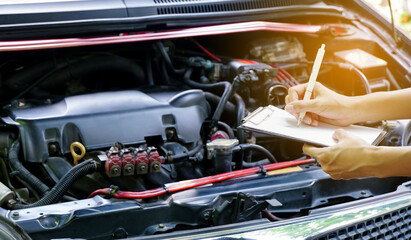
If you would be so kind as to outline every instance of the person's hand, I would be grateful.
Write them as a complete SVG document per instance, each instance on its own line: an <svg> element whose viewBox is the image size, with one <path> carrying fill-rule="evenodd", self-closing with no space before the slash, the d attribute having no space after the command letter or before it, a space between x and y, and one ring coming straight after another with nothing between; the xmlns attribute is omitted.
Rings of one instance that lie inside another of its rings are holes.
<svg viewBox="0 0 411 240"><path fill-rule="evenodd" d="M303 84L295 86L289 89L286 98L286 103L285 110L294 115L298 120L299 112L306 112L303 122L309 125L317 126L319 121L338 126L347 126L354 123L354 116L350 98L346 96L337 93L327 88L320 83L317 82L314 87L311 100L302 100L304 96L307 84Z"/></svg>
<svg viewBox="0 0 411 240"><path fill-rule="evenodd" d="M339 129L334 132L333 138L337 143L335 146L320 148L312 146L308 144L304 144L303 149L304 153L316 158L320 163L324 171L330 175L334 179L347 179L364 177L377 176L380 174L378 168L378 163L374 158L373 160L370 153L377 148L369 144L359 137L352 135L341 129Z"/></svg>

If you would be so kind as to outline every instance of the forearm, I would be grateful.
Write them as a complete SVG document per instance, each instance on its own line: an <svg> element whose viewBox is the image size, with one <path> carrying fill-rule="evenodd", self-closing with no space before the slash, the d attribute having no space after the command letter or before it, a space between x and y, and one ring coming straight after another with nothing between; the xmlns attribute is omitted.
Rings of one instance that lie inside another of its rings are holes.
<svg viewBox="0 0 411 240"><path fill-rule="evenodd" d="M402 119L406 119L411 118L411 109L410 105L411 101L411 88L388 92L379 92L367 95L349 98L351 102L350 106L353 110L353 118L354 122L368 121L385 120Z"/></svg>
<svg viewBox="0 0 411 240"><path fill-rule="evenodd" d="M372 170L375 176L379 177L400 176L411 176L411 145L406 147L374 147L371 154L369 156L368 161L373 161L372 165L376 167Z"/></svg>

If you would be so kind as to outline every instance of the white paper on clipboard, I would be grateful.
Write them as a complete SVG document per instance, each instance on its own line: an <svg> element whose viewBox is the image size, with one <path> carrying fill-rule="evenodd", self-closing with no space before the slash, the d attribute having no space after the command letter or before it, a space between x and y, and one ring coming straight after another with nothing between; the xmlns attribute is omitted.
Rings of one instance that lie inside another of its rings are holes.
<svg viewBox="0 0 411 240"><path fill-rule="evenodd" d="M354 135L358 136L370 144L376 145L383 139L387 132L382 129L353 125L346 127L340 127L322 123L320 123L315 127L303 124L297 127L297 119L286 111L270 105L266 107L261 107L256 110L243 119L240 128L248 130L296 140L309 143L320 146L331 146L337 143L331 138L336 129L343 129Z"/></svg>

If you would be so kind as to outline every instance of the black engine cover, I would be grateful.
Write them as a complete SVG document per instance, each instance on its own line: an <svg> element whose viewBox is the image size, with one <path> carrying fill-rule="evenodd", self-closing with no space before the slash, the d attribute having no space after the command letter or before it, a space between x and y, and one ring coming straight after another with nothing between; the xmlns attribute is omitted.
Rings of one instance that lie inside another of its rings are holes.
<svg viewBox="0 0 411 240"><path fill-rule="evenodd" d="M166 128L174 128L180 140L184 143L192 143L200 140L200 129L203 122L210 114L210 109L204 94L201 90L191 90L180 92L144 93L140 91L130 90L126 91L104 92L68 97L55 104L27 109L13 110L10 117L17 123L20 129L25 157L28 162L41 162L49 157L49 144L54 143L58 145L62 154L69 153L70 144L75 141L81 141L88 150L110 147L114 143L119 141L125 144L131 144L144 143L145 137L160 136L166 140Z"/></svg>

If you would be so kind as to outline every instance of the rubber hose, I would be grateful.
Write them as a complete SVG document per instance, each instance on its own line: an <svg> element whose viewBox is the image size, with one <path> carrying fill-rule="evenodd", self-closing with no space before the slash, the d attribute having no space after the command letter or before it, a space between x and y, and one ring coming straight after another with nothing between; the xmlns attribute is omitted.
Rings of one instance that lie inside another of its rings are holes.
<svg viewBox="0 0 411 240"><path fill-rule="evenodd" d="M237 126L241 125L241 121L245 116L245 104L242 98L239 94L234 94L234 95L231 100L235 101L236 105L235 105L229 101L226 103L224 111L230 112L230 114L236 114L236 126ZM206 100L210 102L216 106L221 99L220 97L210 92L205 92ZM237 129L237 133L236 136L240 143L244 143L245 141L245 134L243 130L241 129Z"/></svg>
<svg viewBox="0 0 411 240"><path fill-rule="evenodd" d="M27 66L21 70L12 75L11 77L6 80L4 84L8 86L13 92L16 91L20 91L18 90L24 89L30 86L30 82L43 76L48 72L60 65L65 64L61 61L57 62L53 60L48 60L50 61L40 61L40 63L31 65L32 66Z"/></svg>
<svg viewBox="0 0 411 240"><path fill-rule="evenodd" d="M153 75L152 62L151 51L150 47L147 47L146 52L146 63L147 81L149 86L154 86L154 80Z"/></svg>
<svg viewBox="0 0 411 240"><path fill-rule="evenodd" d="M276 163L278 162L274 156L273 157L272 153L265 148L259 145L253 144L241 144L235 147L234 147L233 151L243 150L244 151L251 150L259 152L265 155L271 163Z"/></svg>
<svg viewBox="0 0 411 240"><path fill-rule="evenodd" d="M178 69L174 68L174 67L170 58L170 57L167 52L162 42L157 40L156 45L162 56L164 61L165 61L167 68L173 72L175 74L182 74L184 73L184 69Z"/></svg>
<svg viewBox="0 0 411 240"><path fill-rule="evenodd" d="M370 94L371 93L371 89L367 78L366 77L358 68L354 67L352 67L352 69L357 75L360 79L363 85L366 92L366 94Z"/></svg>
<svg viewBox="0 0 411 240"><path fill-rule="evenodd" d="M46 185L35 176L28 171L21 163L18 158L18 154L20 149L20 143L18 140L14 141L9 150L9 153L8 158L10 166L12 170L17 172L17 176L26 182L38 192L41 196L45 194L49 189Z"/></svg>
<svg viewBox="0 0 411 240"><path fill-rule="evenodd" d="M173 161L176 161L193 156L199 152L203 148L203 144L199 144L192 149L187 152L182 154L178 154L174 155L171 157Z"/></svg>
<svg viewBox="0 0 411 240"><path fill-rule="evenodd" d="M205 94L206 100L212 104L213 105L218 105L218 104L221 99L222 98L210 92L204 92ZM225 106L224 112L225 111L231 112L229 113L231 114L235 114L236 112L236 106L232 103L229 101L228 101Z"/></svg>
<svg viewBox="0 0 411 240"><path fill-rule="evenodd" d="M243 168L248 168L260 166L265 165L270 163L270 160L266 159L261 160L256 162L249 162L243 161L242 164Z"/></svg>
<svg viewBox="0 0 411 240"><path fill-rule="evenodd" d="M342 69L346 69L354 72L360 79L367 95L371 93L371 88L368 81L367 77L357 68L351 64L347 63L336 63L330 62L325 64L337 66Z"/></svg>
<svg viewBox="0 0 411 240"><path fill-rule="evenodd" d="M44 206L58 202L63 196L71 185L77 180L82 177L97 170L97 166L94 160L87 160L75 166L68 171L50 191L45 195L41 199L34 203L26 205L24 204L16 204L11 208L16 209L22 209L40 206Z"/></svg>
<svg viewBox="0 0 411 240"><path fill-rule="evenodd" d="M223 129L228 135L230 139L234 139L235 137L234 133L232 129L229 125L224 122L220 121L218 121L218 123L217 123L219 128Z"/></svg>
<svg viewBox="0 0 411 240"><path fill-rule="evenodd" d="M234 94L233 99L234 97L237 107L237 127L241 125L241 120L245 117L245 113L246 109L245 104L243 100L239 94ZM237 139L238 139L240 144L245 143L245 135L244 130L237 128Z"/></svg>
<svg viewBox="0 0 411 240"><path fill-rule="evenodd" d="M194 88L197 88L205 90L210 90L218 88L224 88L224 91L212 117L213 122L217 122L220 118L227 102L229 98L232 93L232 85L228 82L225 81L223 82L214 83L206 84L196 82L190 79L193 69L191 68L189 69L188 69L184 75L184 82L188 85Z"/></svg>

